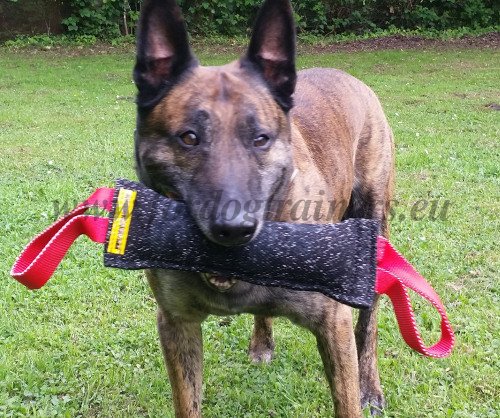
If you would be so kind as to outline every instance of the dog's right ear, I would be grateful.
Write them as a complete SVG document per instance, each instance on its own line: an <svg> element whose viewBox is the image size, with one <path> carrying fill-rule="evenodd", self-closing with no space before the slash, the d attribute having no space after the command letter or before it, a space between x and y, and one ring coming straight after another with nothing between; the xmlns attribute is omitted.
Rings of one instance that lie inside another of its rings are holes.
<svg viewBox="0 0 500 418"><path fill-rule="evenodd" d="M168 90L177 82L183 73L198 64L196 59L190 50L187 32L180 8L174 0L148 0L143 3L139 25L137 41L137 50L136 63L134 71L134 80L138 89L137 105L141 108L148 108L153 106L167 94Z"/></svg>
<svg viewBox="0 0 500 418"><path fill-rule="evenodd" d="M293 100L292 96L294 91L297 77L295 64L296 42L295 24L290 0L266 0L259 11L254 27L252 36L247 53L241 61L243 66L250 65L259 72L268 85L280 106L286 111L290 110L293 105Z"/></svg>

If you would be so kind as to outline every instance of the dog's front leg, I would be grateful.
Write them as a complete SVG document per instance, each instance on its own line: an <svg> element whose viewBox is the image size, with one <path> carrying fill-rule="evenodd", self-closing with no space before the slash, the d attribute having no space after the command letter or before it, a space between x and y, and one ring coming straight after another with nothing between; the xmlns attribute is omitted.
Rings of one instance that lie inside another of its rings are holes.
<svg viewBox="0 0 500 418"><path fill-rule="evenodd" d="M324 317L319 327L315 330L319 352L321 356L328 381L330 386L335 407L335 416L339 418L354 418L361 417L358 364L351 308L330 300L325 308Z"/></svg>
<svg viewBox="0 0 500 418"><path fill-rule="evenodd" d="M186 322L180 319L174 318L158 309L158 327L160 339L165 361L167 367L172 390L175 413L176 418L192 418L201 416L202 367L203 354L201 324L197 322Z"/></svg>
<svg viewBox="0 0 500 418"><path fill-rule="evenodd" d="M369 406L371 415L377 415L381 414L385 403L380 381L377 363L377 313L379 302L379 296L377 296L372 307L368 309L361 310L359 316L355 331L356 340L359 362L360 385L361 401L362 408Z"/></svg>

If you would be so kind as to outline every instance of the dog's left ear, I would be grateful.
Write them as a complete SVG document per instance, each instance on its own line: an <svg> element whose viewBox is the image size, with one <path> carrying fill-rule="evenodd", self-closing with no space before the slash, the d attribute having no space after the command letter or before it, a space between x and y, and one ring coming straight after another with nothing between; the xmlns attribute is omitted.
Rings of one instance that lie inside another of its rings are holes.
<svg viewBox="0 0 500 418"><path fill-rule="evenodd" d="M292 96L295 88L296 80L295 56L296 50L296 34L292 8L289 0L266 0L258 14L247 54L241 59L244 66L249 63L261 73L281 107L286 111L290 110L294 104Z"/></svg>
<svg viewBox="0 0 500 418"><path fill-rule="evenodd" d="M188 35L180 8L174 0L145 0L142 7L137 40L137 57L134 72L134 80L139 91L137 103L140 108L148 108L155 105L181 77L184 73L199 64L189 48Z"/></svg>

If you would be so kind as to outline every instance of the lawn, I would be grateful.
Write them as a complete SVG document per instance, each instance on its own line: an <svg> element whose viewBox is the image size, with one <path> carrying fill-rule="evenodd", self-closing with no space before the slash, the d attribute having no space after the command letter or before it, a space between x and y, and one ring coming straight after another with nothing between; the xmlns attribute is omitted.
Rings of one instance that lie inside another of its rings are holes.
<svg viewBox="0 0 500 418"><path fill-rule="evenodd" d="M131 80L132 53L72 56L48 52L0 52L0 416L114 417L172 416L171 395L158 344L155 326L155 304L142 272L125 272L102 268L100 247L83 239L72 249L48 285L40 291L30 292L9 277L10 267L26 242L50 223L62 208L86 197L96 186L111 185L116 177L134 178L132 135L134 127L134 86ZM500 415L499 184L499 145L500 113L489 106L500 101L500 55L494 50L445 50L437 51L387 51L300 56L299 67L330 66L343 69L367 82L380 96L397 139L397 183L395 215L392 221L392 241L433 284L446 306L458 340L451 358L441 360L427 359L409 350L400 336L389 301L382 301L379 332L379 365L387 402L386 417L496 417ZM276 357L269 366L250 365L246 353L252 317L244 315L229 320L212 317L205 323L204 414L208 417L331 417L332 405L313 336L283 319L275 321ZM426 305L418 303L418 322L427 341L437 337L437 317ZM213 52L201 52L201 62L212 65L225 62L235 56Z"/></svg>

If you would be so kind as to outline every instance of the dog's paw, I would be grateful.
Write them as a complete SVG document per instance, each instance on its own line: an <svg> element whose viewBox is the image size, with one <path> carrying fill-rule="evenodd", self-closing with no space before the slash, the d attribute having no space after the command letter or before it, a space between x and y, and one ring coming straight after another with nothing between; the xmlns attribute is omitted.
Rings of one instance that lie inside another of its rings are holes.
<svg viewBox="0 0 500 418"><path fill-rule="evenodd" d="M378 390L366 391L362 390L361 397L361 405L362 409L369 408L370 416L377 416L382 415L384 410L385 404L385 400L382 392L379 388Z"/></svg>
<svg viewBox="0 0 500 418"><path fill-rule="evenodd" d="M256 342L252 341L249 348L248 353L250 360L254 363L259 364L263 363L265 364L270 363L273 357L274 353L274 342L267 341L266 343L262 342Z"/></svg>

